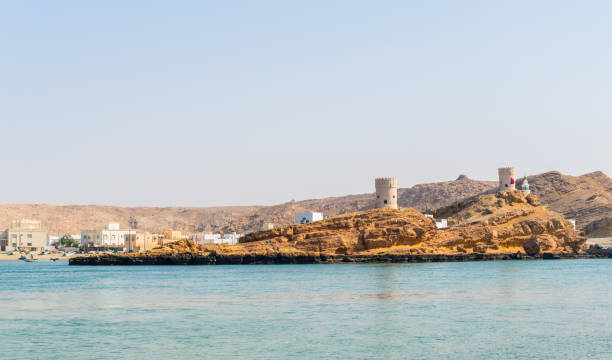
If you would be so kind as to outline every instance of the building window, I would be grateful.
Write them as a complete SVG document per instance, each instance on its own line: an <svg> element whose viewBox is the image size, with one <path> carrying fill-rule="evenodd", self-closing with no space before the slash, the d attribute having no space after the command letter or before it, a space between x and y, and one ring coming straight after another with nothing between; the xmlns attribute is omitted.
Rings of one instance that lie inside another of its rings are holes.
<svg viewBox="0 0 612 360"><path fill-rule="evenodd" d="M32 235L30 232L28 235L27 233L27 238L30 239L32 239Z"/></svg>
<svg viewBox="0 0 612 360"><path fill-rule="evenodd" d="M393 196L394 200L396 197L394 194Z"/></svg>
<svg viewBox="0 0 612 360"><path fill-rule="evenodd" d="M384 200L384 204L387 204L387 200Z"/></svg>
<svg viewBox="0 0 612 360"><path fill-rule="evenodd" d="M380 198L379 194L378 196L377 194L377 198Z"/></svg>
<svg viewBox="0 0 612 360"><path fill-rule="evenodd" d="M32 243L27 243L27 246L30 247L32 246Z"/></svg>
<svg viewBox="0 0 612 360"><path fill-rule="evenodd" d="M505 184L505 187L508 187L508 184Z"/></svg>

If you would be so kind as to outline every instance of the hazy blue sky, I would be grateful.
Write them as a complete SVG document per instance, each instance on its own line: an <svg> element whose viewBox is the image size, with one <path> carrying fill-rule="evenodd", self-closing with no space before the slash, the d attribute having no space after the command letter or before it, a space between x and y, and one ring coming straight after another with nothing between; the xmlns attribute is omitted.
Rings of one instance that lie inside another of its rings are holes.
<svg viewBox="0 0 612 360"><path fill-rule="evenodd" d="M612 2L608 1L275 1L4 1L0 3L0 63L1 203L115 204L119 205L200 206L280 203L284 201L373 191L374 176L398 176L400 186L453 179L462 172L475 179L496 179L498 166L515 165L518 175L538 173L554 169L576 175L600 169L612 176Z"/></svg>

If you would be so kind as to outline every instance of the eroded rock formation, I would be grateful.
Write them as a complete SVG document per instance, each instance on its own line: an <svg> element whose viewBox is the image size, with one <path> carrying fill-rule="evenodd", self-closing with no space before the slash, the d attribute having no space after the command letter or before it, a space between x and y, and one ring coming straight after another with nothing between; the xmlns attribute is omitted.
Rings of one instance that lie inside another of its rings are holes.
<svg viewBox="0 0 612 360"><path fill-rule="evenodd" d="M570 254L579 252L585 240L578 236L572 225L562 215L549 210L533 195L526 196L520 191L504 191L497 193L473 197L439 209L434 214L440 218L448 218L449 228L440 230L436 228L434 220L413 209L377 209L340 215L316 222L251 233L242 238L238 245L196 245L189 241L182 241L139 254L111 255L128 262L156 263L154 259L165 259L162 263L251 263L258 258L263 262L267 261L284 263L297 259L301 262L318 262L322 259L350 258L362 261L399 258L407 259L411 256L431 256L504 255L523 254L531 256L544 254Z"/></svg>

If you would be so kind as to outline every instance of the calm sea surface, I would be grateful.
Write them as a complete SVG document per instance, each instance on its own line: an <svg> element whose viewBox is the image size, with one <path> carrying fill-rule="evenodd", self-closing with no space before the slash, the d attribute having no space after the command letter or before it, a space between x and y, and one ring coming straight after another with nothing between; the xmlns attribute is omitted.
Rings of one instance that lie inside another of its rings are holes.
<svg viewBox="0 0 612 360"><path fill-rule="evenodd" d="M205 358L318 359L377 358L455 359L612 359L612 260L557 260L420 264L349 265L114 267L69 267L66 262L39 261L35 263L0 261L0 359L182 359Z"/></svg>

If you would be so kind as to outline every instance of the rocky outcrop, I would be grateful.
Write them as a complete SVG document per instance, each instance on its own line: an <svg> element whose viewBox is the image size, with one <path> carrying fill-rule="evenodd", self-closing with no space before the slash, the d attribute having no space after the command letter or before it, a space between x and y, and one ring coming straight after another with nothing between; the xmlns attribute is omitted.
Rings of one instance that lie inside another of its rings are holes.
<svg viewBox="0 0 612 360"><path fill-rule="evenodd" d="M528 177L531 191L547 206L552 210L561 213L569 219L575 219L577 228L586 230L587 225L601 219L612 216L612 180L607 175L600 171L578 176L564 175L557 171L548 172ZM521 187L523 179L518 179L517 188Z"/></svg>
<svg viewBox="0 0 612 360"><path fill-rule="evenodd" d="M525 196L521 191L504 191L499 193L477 196L437 210L435 215L447 217L451 226L443 230L436 229L434 220L413 209L376 209L340 215L316 222L251 233L242 238L238 245L196 245L188 241L177 242L144 253L121 255L103 255L77 259L70 263L159 264L185 263L189 264L343 262L365 262L369 259L374 262L387 260L396 262L411 261L457 261L479 257L483 259L499 259L514 256L542 256L552 253L556 257L577 255L585 239L578 237L571 224L561 216L540 205L536 196Z"/></svg>
<svg viewBox="0 0 612 360"><path fill-rule="evenodd" d="M497 193L478 196L461 201L439 209L434 212L435 216L439 218L447 218L450 228L437 235L434 240L442 246L446 244L459 245L466 249L472 248L476 252L502 252L517 251L526 252L525 245L529 240L536 239L541 242L547 239L554 242L554 246L546 247L532 254L540 253L545 250L560 252L577 252L586 239L579 237L572 225L560 214L553 212L541 205L539 199L533 194L526 196L522 191L503 191ZM531 250L533 246L528 243L527 247Z"/></svg>
<svg viewBox="0 0 612 360"><path fill-rule="evenodd" d="M557 245L555 240L547 236L534 236L527 240L523 245L526 254L532 256L540 254L548 250L556 249Z"/></svg>

